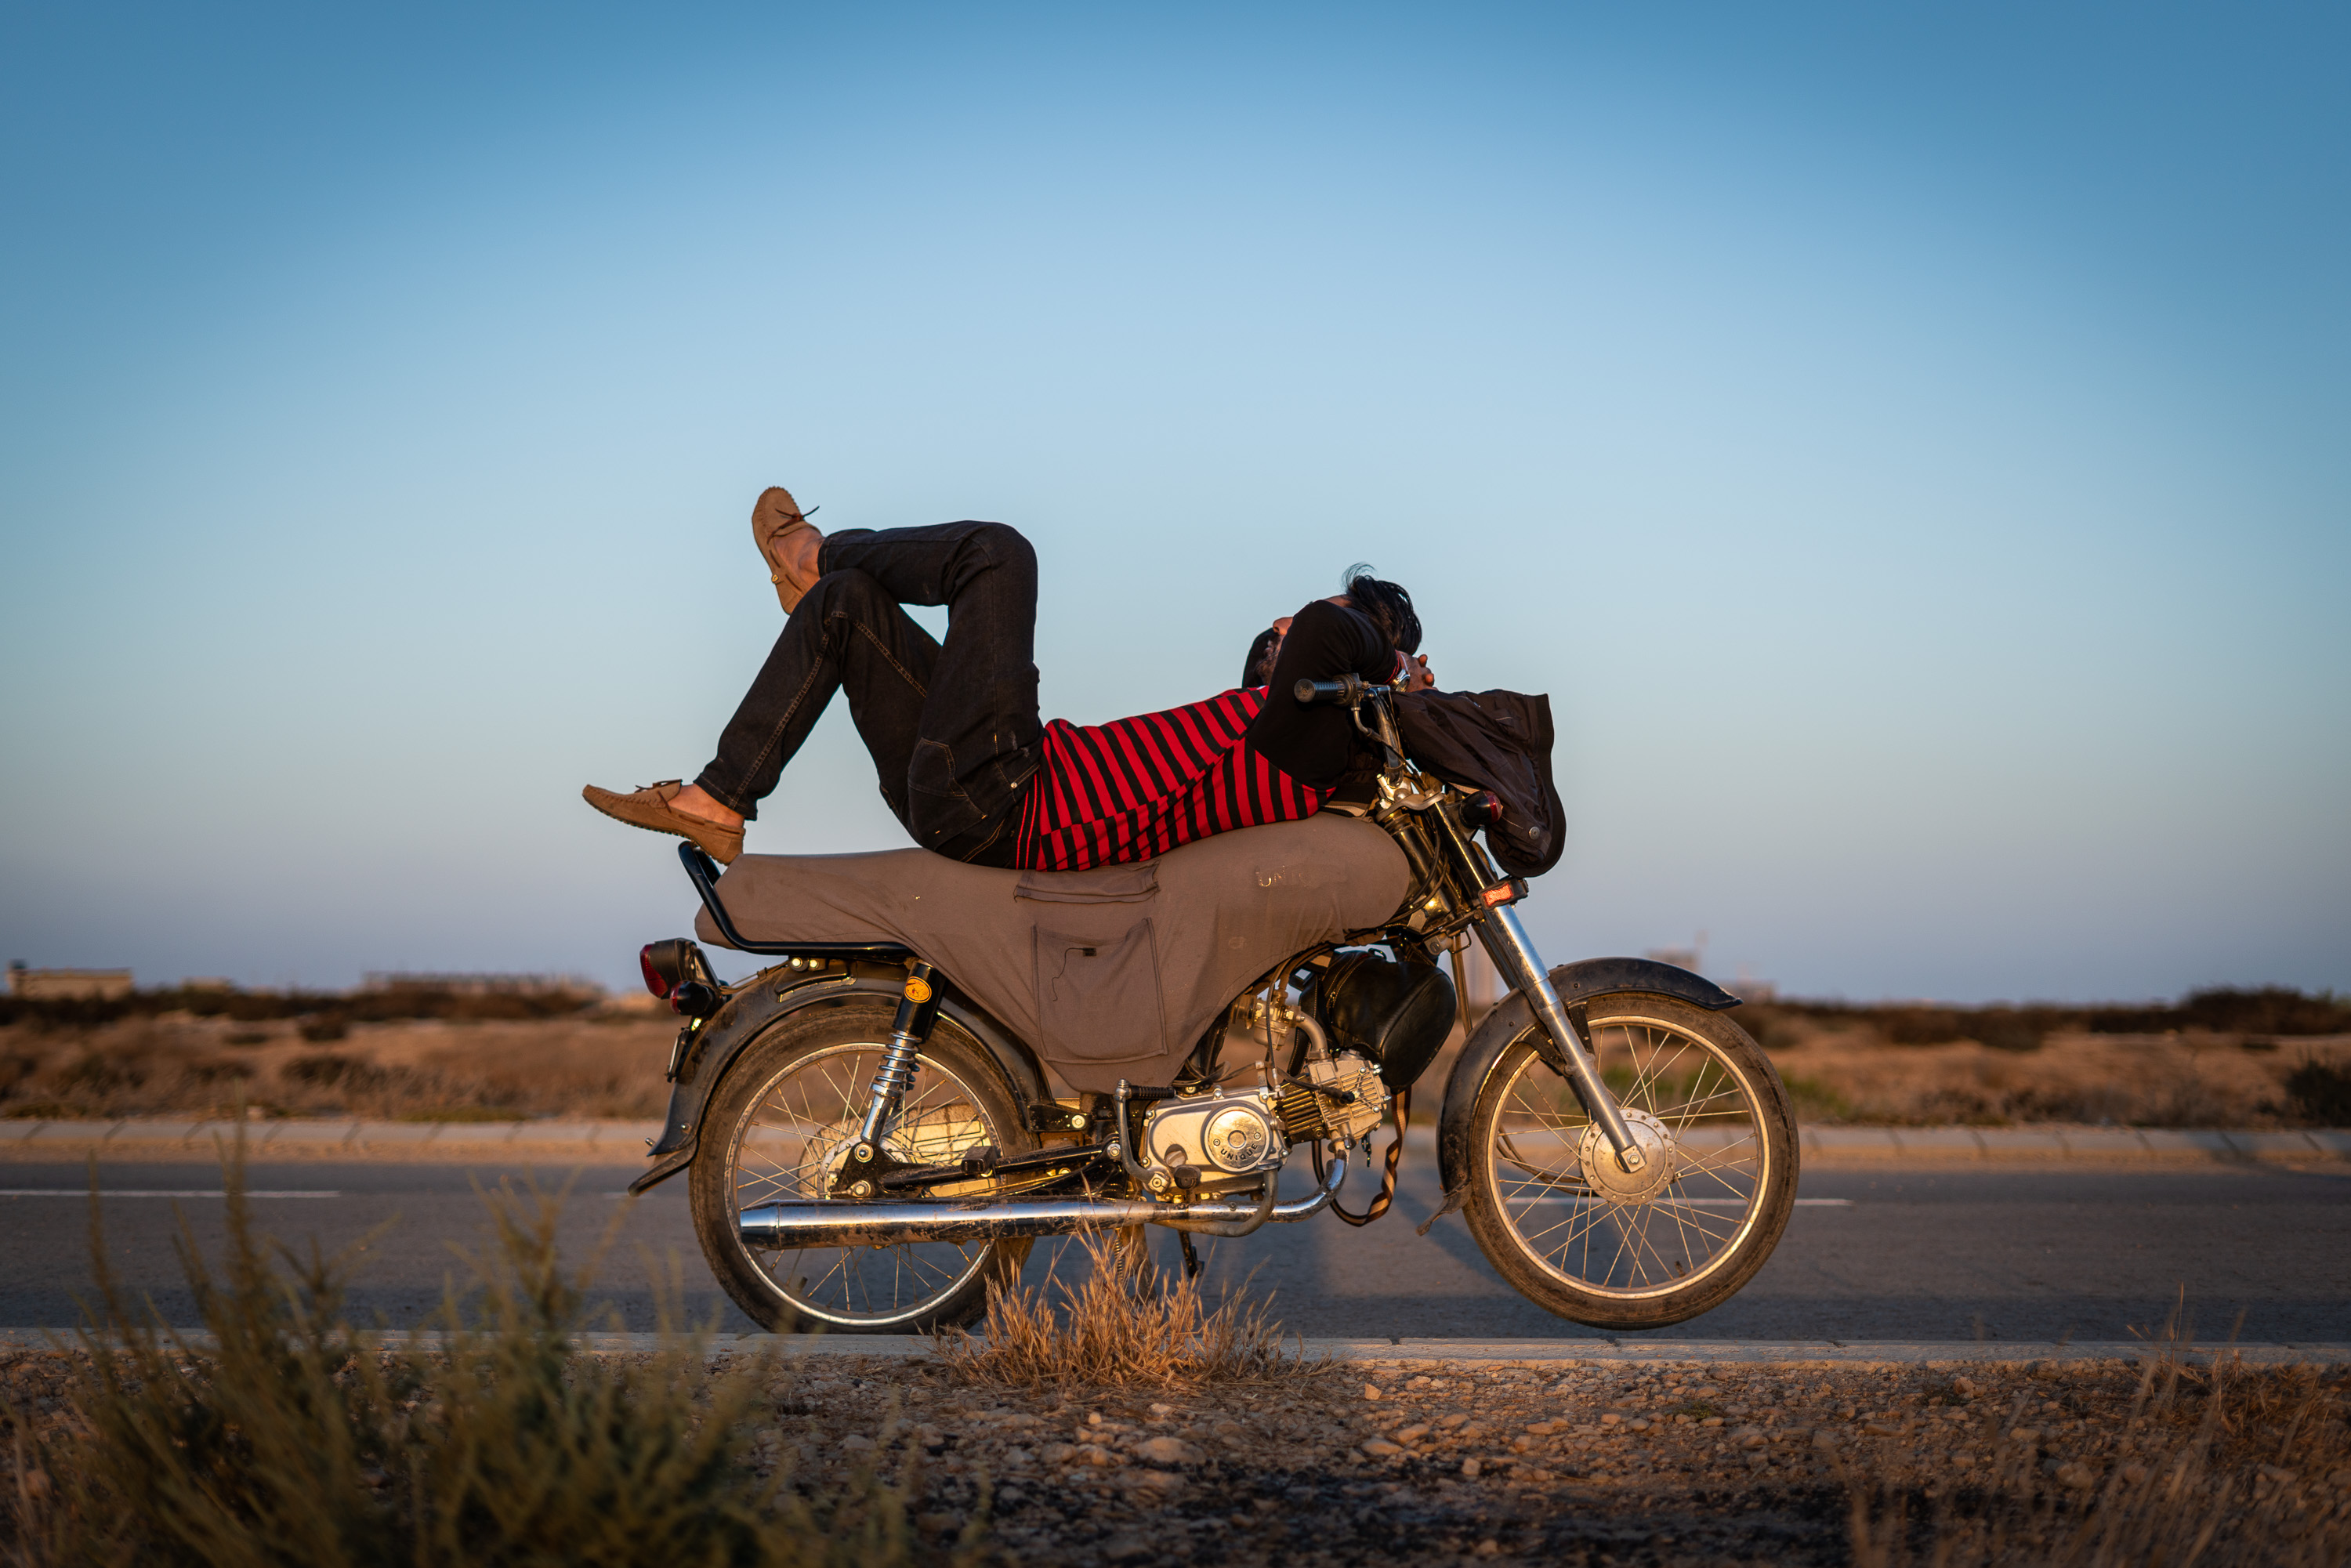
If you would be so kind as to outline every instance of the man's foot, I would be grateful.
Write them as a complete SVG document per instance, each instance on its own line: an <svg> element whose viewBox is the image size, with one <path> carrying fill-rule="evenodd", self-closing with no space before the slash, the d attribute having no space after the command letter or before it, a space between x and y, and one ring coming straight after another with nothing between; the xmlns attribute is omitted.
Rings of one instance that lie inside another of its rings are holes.
<svg viewBox="0 0 2351 1568"><path fill-rule="evenodd" d="M743 832L739 818L734 826L679 809L679 796L690 789L698 797L702 792L677 780L667 780L624 794L590 785L583 789L582 797L591 807L614 819L647 830L676 835L693 841L721 864L729 864L742 852Z"/></svg>
<svg viewBox="0 0 2351 1568"><path fill-rule="evenodd" d="M819 576L818 559L823 536L808 522L789 492L782 487L769 487L758 498L752 519L755 542L769 569L781 607L789 613Z"/></svg>

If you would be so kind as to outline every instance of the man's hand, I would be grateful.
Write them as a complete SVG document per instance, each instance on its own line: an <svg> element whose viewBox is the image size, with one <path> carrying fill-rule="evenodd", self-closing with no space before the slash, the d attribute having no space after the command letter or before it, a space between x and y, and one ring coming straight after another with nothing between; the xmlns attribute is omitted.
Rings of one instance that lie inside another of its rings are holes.
<svg viewBox="0 0 2351 1568"><path fill-rule="evenodd" d="M1407 693L1431 688L1436 683L1425 655L1405 656L1400 680L1401 688Z"/></svg>

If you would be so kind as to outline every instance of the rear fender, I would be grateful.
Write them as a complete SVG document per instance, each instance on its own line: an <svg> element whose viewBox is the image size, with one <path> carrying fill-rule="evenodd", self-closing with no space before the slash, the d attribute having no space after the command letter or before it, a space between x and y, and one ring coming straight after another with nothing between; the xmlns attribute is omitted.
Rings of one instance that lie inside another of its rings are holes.
<svg viewBox="0 0 2351 1568"><path fill-rule="evenodd" d="M758 976L730 995L726 1004L693 1034L682 1055L661 1137L649 1153L654 1164L629 1185L631 1194L641 1194L686 1167L695 1154L705 1112L729 1069L752 1041L785 1017L808 1009L834 1006L853 998L878 998L896 1004L905 986L904 971L896 966L853 966L848 973L799 977L772 970ZM942 988L938 1011L976 1038L995 1060L1022 1108L1051 1098L1041 1064L1028 1045L950 985Z"/></svg>
<svg viewBox="0 0 2351 1568"><path fill-rule="evenodd" d="M1532 1008L1523 994L1514 993L1491 1010L1465 1046L1448 1078L1438 1129L1439 1166L1445 1192L1450 1198L1468 1180L1471 1112L1480 1087L1493 1070L1504 1050L1535 1023ZM1554 968L1549 977L1562 1003L1571 1008L1605 997L1627 994L1661 995L1714 1011L1740 1006L1740 999L1697 974L1653 960L1614 957L1589 959Z"/></svg>

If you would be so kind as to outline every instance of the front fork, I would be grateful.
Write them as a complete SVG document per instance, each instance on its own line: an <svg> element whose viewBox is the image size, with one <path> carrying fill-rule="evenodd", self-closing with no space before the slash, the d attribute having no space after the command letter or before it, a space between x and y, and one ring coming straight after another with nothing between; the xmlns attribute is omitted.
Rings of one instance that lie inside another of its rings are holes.
<svg viewBox="0 0 2351 1568"><path fill-rule="evenodd" d="M1476 919L1482 943L1506 984L1523 995L1564 1061L1567 1072L1588 1113L1608 1141L1619 1165L1628 1173L1639 1172L1646 1164L1620 1108L1602 1080L1594 1055L1579 1035L1513 909L1505 904L1485 909Z"/></svg>
<svg viewBox="0 0 2351 1568"><path fill-rule="evenodd" d="M1559 1061L1593 1121L1599 1126L1620 1166L1629 1174L1643 1170L1646 1162L1622 1112L1602 1079L1593 1053L1587 1048L1509 902L1488 903L1488 896L1502 888L1499 873L1455 819L1456 804L1442 799L1424 812L1422 820L1434 824L1438 845L1426 846L1392 816L1385 821L1427 887L1442 884L1430 853L1449 851L1457 885L1472 893L1468 904L1482 944L1506 985L1523 995L1558 1052Z"/></svg>

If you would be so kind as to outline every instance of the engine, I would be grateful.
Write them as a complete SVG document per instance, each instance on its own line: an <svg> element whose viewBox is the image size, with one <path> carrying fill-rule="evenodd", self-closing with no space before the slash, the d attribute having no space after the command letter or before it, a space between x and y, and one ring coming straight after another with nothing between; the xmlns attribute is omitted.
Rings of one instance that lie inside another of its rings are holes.
<svg viewBox="0 0 2351 1568"><path fill-rule="evenodd" d="M1294 1144L1325 1140L1343 1149L1368 1136L1384 1119L1390 1098L1380 1063L1357 1050L1332 1050L1330 1035L1311 1013L1288 1002L1255 998L1235 1011L1236 1039L1253 1040L1266 1051L1270 1072L1280 1077L1279 1086L1186 1096L1159 1102L1145 1111L1139 1157L1151 1190L1165 1197L1204 1195L1260 1186L1266 1174L1279 1169Z"/></svg>

